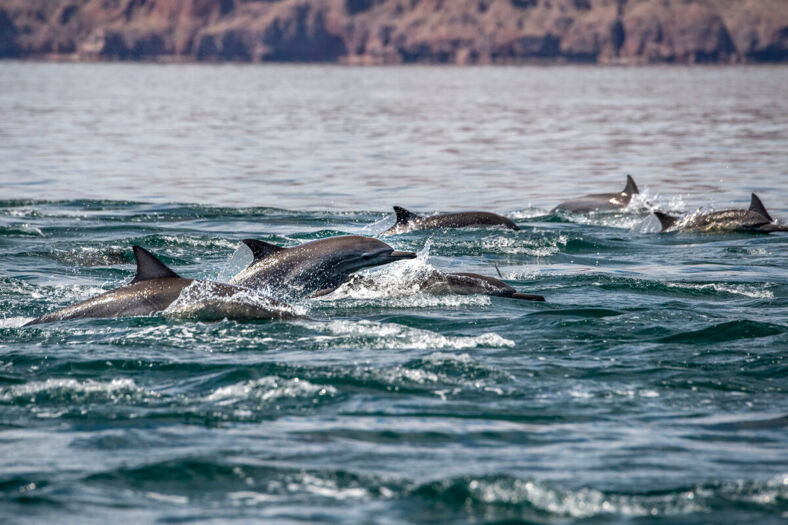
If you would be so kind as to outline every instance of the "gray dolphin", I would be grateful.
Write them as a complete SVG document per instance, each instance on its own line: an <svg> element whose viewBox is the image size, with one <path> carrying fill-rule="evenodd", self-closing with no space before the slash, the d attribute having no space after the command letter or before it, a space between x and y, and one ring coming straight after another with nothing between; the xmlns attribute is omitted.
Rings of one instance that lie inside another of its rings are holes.
<svg viewBox="0 0 788 525"><path fill-rule="evenodd" d="M253 288L265 288L275 296L293 298L304 297L320 289L334 288L347 281L350 275L364 268L378 266L405 259L413 259L417 255L413 252L397 251L387 244L377 239L362 236L350 235L317 240L289 248L285 248L254 239L246 239L242 241L253 251L254 259L250 265L232 278L231 283Z"/></svg>
<svg viewBox="0 0 788 525"><path fill-rule="evenodd" d="M436 271L423 284L421 290L425 293L437 295L449 294L466 295L478 294L496 296L535 301L546 301L543 296L539 295L520 293L510 286L498 279L473 273L452 273L446 274Z"/></svg>
<svg viewBox="0 0 788 525"><path fill-rule="evenodd" d="M545 301L544 296L520 293L510 286L498 279L473 273L444 273L437 270L433 270L422 277L418 284L420 292L432 295L447 295L451 294L460 295L487 295L534 301ZM370 277L354 276L349 282L350 287L356 289L364 286L375 287L374 279ZM326 296L337 289L333 288L321 290L309 297Z"/></svg>
<svg viewBox="0 0 788 525"><path fill-rule="evenodd" d="M481 227L495 227L502 226L509 229L516 230L520 229L516 224L507 218L497 214L486 212L465 212L423 217L415 214L399 206L393 206L396 216L395 225L380 234L382 236L398 234L418 230L450 228Z"/></svg>
<svg viewBox="0 0 788 525"><path fill-rule="evenodd" d="M576 213L585 213L595 211L614 210L622 208L627 206L631 200L632 195L639 193L636 183L630 175L627 175L625 188L620 192L613 193L591 194L587 195L575 200L571 200L563 202L557 205L550 213L554 213L560 210L564 210Z"/></svg>
<svg viewBox="0 0 788 525"><path fill-rule="evenodd" d="M733 209L701 214L691 217L684 222L680 218L656 211L654 213L660 221L662 228L662 232L675 231L708 232L745 232L768 233L778 231L788 231L788 227L777 224L754 192L751 196L751 202L748 209Z"/></svg>
<svg viewBox="0 0 788 525"><path fill-rule="evenodd" d="M137 265L137 274L129 284L84 301L44 315L29 322L25 326L56 321L79 318L103 318L133 316L144 316L163 311L177 300L183 290L194 283L205 284L207 293L178 312L181 315L198 317L202 319L220 319L225 318L248 319L292 318L297 317L290 307L271 299L257 299L252 303L226 300L239 293L248 291L236 286L206 281L199 281L182 278L149 252L136 245L133 249Z"/></svg>

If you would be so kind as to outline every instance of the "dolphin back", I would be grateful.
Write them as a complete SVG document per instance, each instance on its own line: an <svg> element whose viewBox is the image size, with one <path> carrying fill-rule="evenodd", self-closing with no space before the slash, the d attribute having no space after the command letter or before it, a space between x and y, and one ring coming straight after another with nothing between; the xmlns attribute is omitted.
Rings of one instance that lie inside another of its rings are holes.
<svg viewBox="0 0 788 525"><path fill-rule="evenodd" d="M307 242L300 245L284 249L264 243L250 239L243 241L260 255L246 268L230 279L230 283L257 289L264 288L277 297L284 298L294 298L305 297L319 290L335 287L347 280L350 275L361 269L389 263L397 260L415 258L416 254L412 252L397 252L389 245L375 238L356 235L346 235Z"/></svg>
<svg viewBox="0 0 788 525"><path fill-rule="evenodd" d="M462 295L478 294L536 301L545 301L544 296L520 293L504 282L496 278L473 273L463 273L443 274L436 272L426 287L427 293L452 293Z"/></svg>
<svg viewBox="0 0 788 525"><path fill-rule="evenodd" d="M656 216L660 223L662 232L666 231L670 228L677 222L679 218L674 216L669 215L659 211L654 211L654 215Z"/></svg>
<svg viewBox="0 0 788 525"><path fill-rule="evenodd" d="M411 222L416 221L423 218L422 217L402 207L398 206L392 206L395 212L396 218L396 225L405 225Z"/></svg>
<svg viewBox="0 0 788 525"><path fill-rule="evenodd" d="M151 253L140 246L134 245L133 250L136 261L137 269L136 275L129 284L132 284L148 280L171 278L179 278L181 277L168 267Z"/></svg>
<svg viewBox="0 0 788 525"><path fill-rule="evenodd" d="M627 175L625 188L621 192L615 193L611 193L589 194L574 200L569 200L562 202L552 209L550 213L557 213L560 209L574 213L586 213L596 211L603 211L620 209L628 205L631 200L632 195L639 193L638 187L631 175Z"/></svg>
<svg viewBox="0 0 788 525"><path fill-rule="evenodd" d="M252 251L255 262L259 260L287 249L276 245L255 239L245 239L241 241Z"/></svg>
<svg viewBox="0 0 788 525"><path fill-rule="evenodd" d="M633 178L628 174L626 178L626 185L622 192L622 193L630 195L639 194L638 188Z"/></svg>
<svg viewBox="0 0 788 525"><path fill-rule="evenodd" d="M164 278L160 279L149 279L124 286L104 293L97 296L44 315L29 322L25 326L57 321L82 318L104 318L151 315L164 310L178 298L182 290L193 281L189 279L177 278Z"/></svg>
<svg viewBox="0 0 788 525"><path fill-rule="evenodd" d="M754 212L759 214L768 220L768 222L774 222L774 219L770 215L763 204L759 198L756 194L752 193L751 196L751 200L749 208L749 211Z"/></svg>

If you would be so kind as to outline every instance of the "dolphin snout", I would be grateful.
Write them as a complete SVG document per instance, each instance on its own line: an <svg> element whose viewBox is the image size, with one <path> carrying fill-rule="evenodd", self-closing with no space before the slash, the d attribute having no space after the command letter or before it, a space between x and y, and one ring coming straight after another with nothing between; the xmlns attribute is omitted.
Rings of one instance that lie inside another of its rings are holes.
<svg viewBox="0 0 788 525"><path fill-rule="evenodd" d="M401 251L394 250L389 254L389 258L394 260L407 259L413 259L417 257L417 255L415 252Z"/></svg>

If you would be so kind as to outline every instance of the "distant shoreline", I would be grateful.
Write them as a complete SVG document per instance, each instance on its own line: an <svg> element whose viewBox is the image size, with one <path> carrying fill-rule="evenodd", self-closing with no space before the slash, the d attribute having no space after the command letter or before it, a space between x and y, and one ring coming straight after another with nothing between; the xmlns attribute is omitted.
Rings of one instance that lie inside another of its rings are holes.
<svg viewBox="0 0 788 525"><path fill-rule="evenodd" d="M717 0L417 0L210 0L163 0L98 2L87 0L0 0L0 58L72 62L123 61L167 63L309 63L369 66L409 64L472 65L550 65L581 64L631 66L654 64L713 64L722 65L788 63L788 11L784 0L721 1Z"/></svg>
<svg viewBox="0 0 788 525"><path fill-rule="evenodd" d="M198 60L187 57L128 59L98 58L83 58L58 55L43 56L13 57L0 57L0 64L15 63L65 64L148 65L196 65L215 66L220 65L257 67L320 66L353 69L388 69L429 67L467 69L502 68L534 67L557 68L574 67L604 69L676 68L701 69L711 68L788 67L788 61L778 61L706 62L696 63L672 62L609 62L599 63L560 61L546 61L526 60L518 62L487 63L481 64L465 64L430 62L419 62L376 64L316 61L276 61Z"/></svg>

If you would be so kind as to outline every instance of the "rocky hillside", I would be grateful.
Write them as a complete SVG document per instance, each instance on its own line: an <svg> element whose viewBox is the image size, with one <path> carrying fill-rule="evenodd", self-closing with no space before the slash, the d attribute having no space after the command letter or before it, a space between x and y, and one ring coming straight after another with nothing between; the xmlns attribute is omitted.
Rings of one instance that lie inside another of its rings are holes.
<svg viewBox="0 0 788 525"><path fill-rule="evenodd" d="M767 62L788 61L788 0L0 0L0 57L22 58L29 57L84 60L241 61L313 61L358 64L436 63L467 64L542 62L637 63L664 62Z"/></svg>

